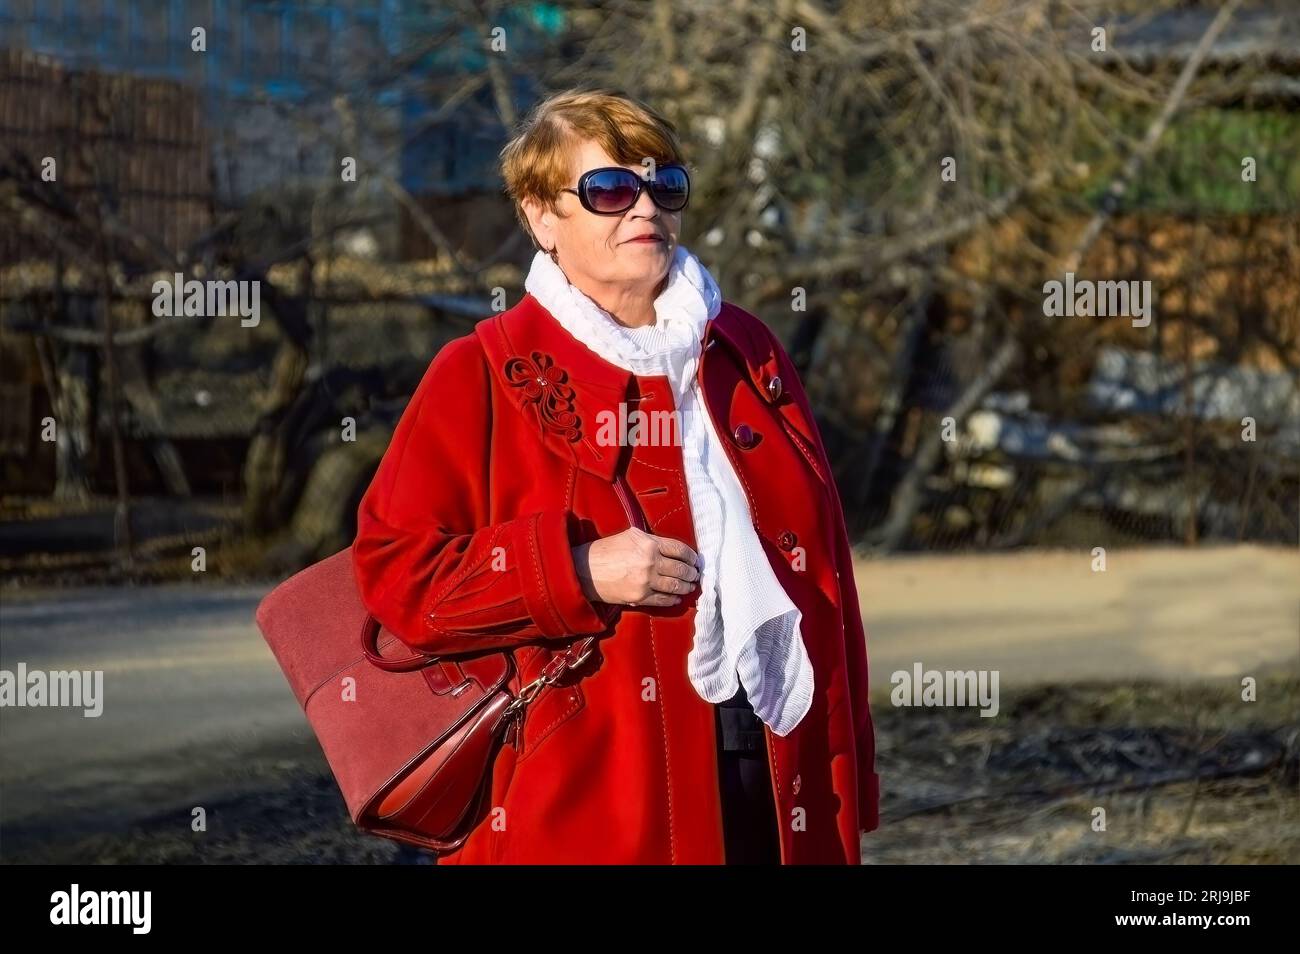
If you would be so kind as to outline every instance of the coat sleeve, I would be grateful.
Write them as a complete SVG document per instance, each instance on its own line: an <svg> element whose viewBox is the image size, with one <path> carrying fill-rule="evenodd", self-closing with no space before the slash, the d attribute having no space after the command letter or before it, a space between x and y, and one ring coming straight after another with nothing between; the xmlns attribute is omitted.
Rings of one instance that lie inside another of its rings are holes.
<svg viewBox="0 0 1300 954"><path fill-rule="evenodd" d="M567 639L604 631L615 608L585 598L570 551L578 541L575 516L566 509L545 510L489 524L492 410L489 371L477 338L471 334L448 343L431 362L404 412L358 509L358 532L352 548L355 575L363 603L375 618L411 649L440 655L512 648L525 642Z"/></svg>
<svg viewBox="0 0 1300 954"><path fill-rule="evenodd" d="M838 582L845 640L845 655L858 761L858 808L860 829L869 832L879 828L879 777L875 767L875 735L869 700L869 673L866 637L855 578L853 562L842 505L828 457L808 399L792 362L775 335L764 326L781 368L780 374L787 391L806 417L816 440L815 451L826 475L832 502L835 545L834 558Z"/></svg>

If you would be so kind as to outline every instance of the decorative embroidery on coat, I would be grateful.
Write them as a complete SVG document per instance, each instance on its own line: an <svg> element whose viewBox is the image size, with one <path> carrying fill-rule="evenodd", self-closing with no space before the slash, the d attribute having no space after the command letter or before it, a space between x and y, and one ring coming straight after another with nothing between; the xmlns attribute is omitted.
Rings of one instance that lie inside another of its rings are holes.
<svg viewBox="0 0 1300 954"><path fill-rule="evenodd" d="M540 427L554 432L566 441L575 442L581 438L580 418L573 410L576 392L567 383L567 372L555 365L550 355L534 350L529 357L515 356L508 359L504 366L505 376L512 386L521 389L523 406L531 405L538 418Z"/></svg>

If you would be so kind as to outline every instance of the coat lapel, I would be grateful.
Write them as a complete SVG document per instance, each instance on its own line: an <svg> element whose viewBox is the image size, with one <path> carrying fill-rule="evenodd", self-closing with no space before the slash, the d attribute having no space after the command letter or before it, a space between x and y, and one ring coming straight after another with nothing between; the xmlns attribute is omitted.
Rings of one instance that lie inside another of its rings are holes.
<svg viewBox="0 0 1300 954"><path fill-rule="evenodd" d="M613 481L622 448L598 446L596 436L603 411L618 416L620 404L627 400L633 379L632 374L608 362L574 339L531 294L526 294L516 306L476 327L493 371L521 412L535 419L541 441L556 454L606 481Z"/></svg>
<svg viewBox="0 0 1300 954"><path fill-rule="evenodd" d="M717 348L710 348L711 338L721 342L738 357L752 384L763 400L776 410L788 431L804 442L808 451L816 456L819 442L814 423L809 419L793 396L795 385L793 368L784 368L770 339L753 328L752 321L743 320L733 305L724 302L718 315L707 324L704 341L705 349L701 362L701 376L707 362L718 360L713 355ZM816 466L817 476L825 482L827 478L821 466Z"/></svg>

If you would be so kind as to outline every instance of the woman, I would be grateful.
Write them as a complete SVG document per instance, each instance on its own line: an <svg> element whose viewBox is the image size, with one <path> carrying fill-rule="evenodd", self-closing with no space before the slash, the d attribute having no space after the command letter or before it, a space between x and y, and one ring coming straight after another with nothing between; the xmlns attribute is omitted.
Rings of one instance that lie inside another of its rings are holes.
<svg viewBox="0 0 1300 954"><path fill-rule="evenodd" d="M361 505L353 560L363 599L374 616L413 649L443 655L513 650L519 670L516 691L577 638L598 636L598 651L528 705L521 728L495 761L490 806L464 845L440 863L860 863L860 832L877 828L878 794L865 641L839 499L826 455L795 371L776 338L756 317L722 300L713 278L678 240L690 183L673 126L654 110L611 90L562 93L540 103L502 153L502 173L521 223L537 247L520 303L443 347L424 374Z"/></svg>

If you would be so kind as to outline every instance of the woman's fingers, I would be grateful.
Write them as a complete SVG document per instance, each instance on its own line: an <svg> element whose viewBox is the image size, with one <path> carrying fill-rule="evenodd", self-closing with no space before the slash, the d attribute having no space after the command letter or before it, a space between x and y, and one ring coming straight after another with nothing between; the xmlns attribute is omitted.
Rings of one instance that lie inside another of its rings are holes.
<svg viewBox="0 0 1300 954"><path fill-rule="evenodd" d="M700 575L696 565L697 556L694 550L679 540L665 537L656 537L659 550L658 555L654 563L650 587L657 592L679 596L691 592Z"/></svg>
<svg viewBox="0 0 1300 954"><path fill-rule="evenodd" d="M698 566L698 554L690 547L681 541L670 537L653 536L659 547L659 554L686 563L694 567Z"/></svg>
<svg viewBox="0 0 1300 954"><path fill-rule="evenodd" d="M660 555L656 560L653 568L655 572L661 576L672 577L693 584L699 577L699 572L694 565L673 558Z"/></svg>
<svg viewBox="0 0 1300 954"><path fill-rule="evenodd" d="M699 572L695 565L696 553L689 546L675 539L663 537L654 537L658 550L650 568L648 583L649 592L637 601L637 605L660 606L671 606L681 602L681 596L692 592L699 577Z"/></svg>
<svg viewBox="0 0 1300 954"><path fill-rule="evenodd" d="M639 594L624 605L632 606L672 606L681 602L681 597L693 590L699 577L697 552L680 540L650 534L630 528L617 537L629 541L636 555L629 562L622 562L624 570L631 570L639 563L632 576L640 577Z"/></svg>
<svg viewBox="0 0 1300 954"><path fill-rule="evenodd" d="M671 576L660 575L653 578L650 585L653 590L660 593L676 595L682 595L690 593L696 584Z"/></svg>

